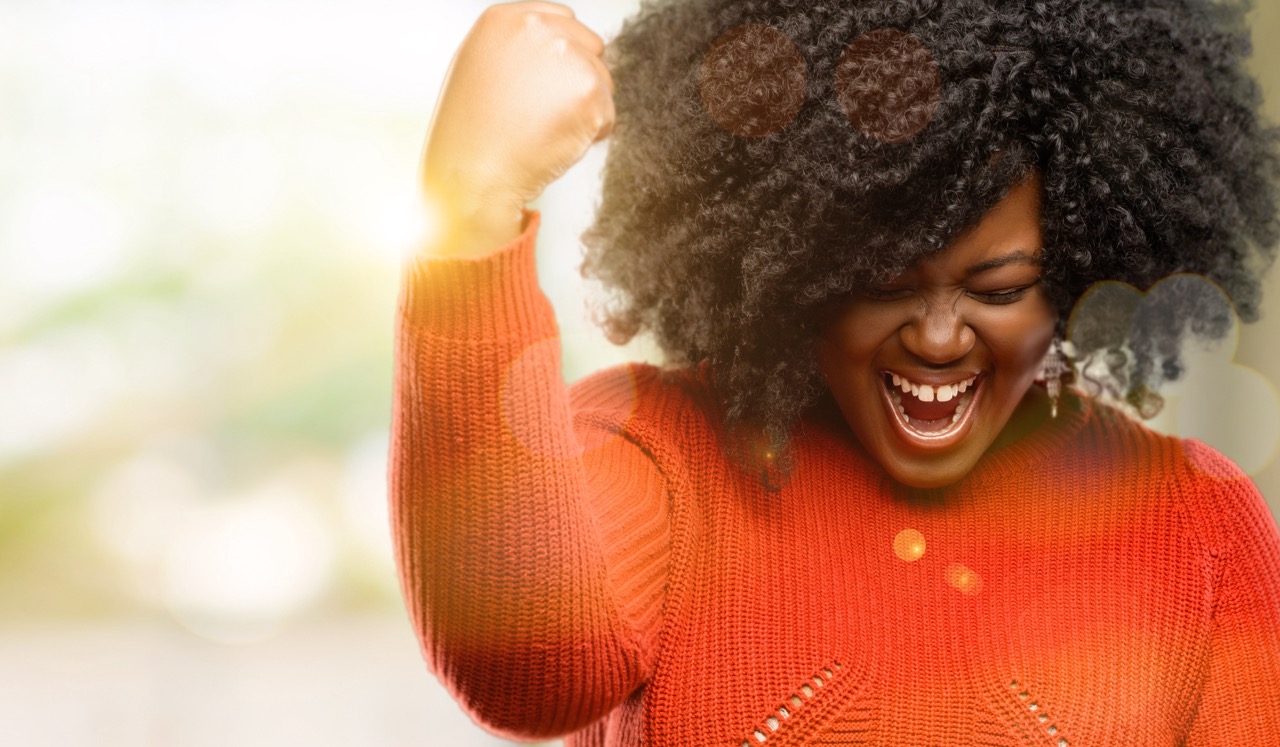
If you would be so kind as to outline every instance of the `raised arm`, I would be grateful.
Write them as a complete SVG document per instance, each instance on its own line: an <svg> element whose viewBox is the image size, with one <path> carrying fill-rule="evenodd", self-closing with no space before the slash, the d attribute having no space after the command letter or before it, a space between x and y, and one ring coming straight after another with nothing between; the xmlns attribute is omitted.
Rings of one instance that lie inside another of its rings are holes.
<svg viewBox="0 0 1280 747"><path fill-rule="evenodd" d="M428 196L444 208L449 230L406 269L399 320L391 470L392 518L404 595L429 665L475 719L495 732L527 738L560 735L587 726L626 699L645 679L654 644L667 552L666 488L656 467L624 433L633 395L625 372L597 379L572 401L562 382L556 326L550 305L537 287L533 253L538 217L521 209L608 131L613 115L608 74L599 59L603 43L559 5L522 2L486 10L456 55L427 140L423 174Z"/></svg>

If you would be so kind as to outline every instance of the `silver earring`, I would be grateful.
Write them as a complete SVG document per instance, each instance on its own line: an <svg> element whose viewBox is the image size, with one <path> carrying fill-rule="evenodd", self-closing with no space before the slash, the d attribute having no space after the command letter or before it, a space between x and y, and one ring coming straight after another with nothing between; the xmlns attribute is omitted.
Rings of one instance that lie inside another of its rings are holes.
<svg viewBox="0 0 1280 747"><path fill-rule="evenodd" d="M1063 340L1059 335L1054 337L1041 365L1039 378L1044 381L1050 402L1051 417L1056 418L1058 409L1058 403L1062 389L1064 376L1072 371L1071 359L1075 353L1074 347L1070 341Z"/></svg>

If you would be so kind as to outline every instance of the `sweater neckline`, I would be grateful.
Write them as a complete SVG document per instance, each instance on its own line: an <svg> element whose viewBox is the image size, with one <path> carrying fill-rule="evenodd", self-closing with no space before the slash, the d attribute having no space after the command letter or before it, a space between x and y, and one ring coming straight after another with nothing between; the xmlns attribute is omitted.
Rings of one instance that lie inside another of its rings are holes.
<svg viewBox="0 0 1280 747"><path fill-rule="evenodd" d="M1089 397L1064 387L1056 418L1045 413L1030 431L1022 438L985 453L971 472L959 481L956 486L970 485L993 480L1006 480L1015 475L1022 479L1041 464L1051 458L1079 433L1094 416L1094 408Z"/></svg>

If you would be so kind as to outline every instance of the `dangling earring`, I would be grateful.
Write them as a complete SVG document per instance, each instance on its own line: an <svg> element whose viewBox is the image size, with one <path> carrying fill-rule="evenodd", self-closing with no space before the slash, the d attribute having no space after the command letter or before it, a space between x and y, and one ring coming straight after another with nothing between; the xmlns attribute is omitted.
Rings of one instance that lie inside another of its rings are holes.
<svg viewBox="0 0 1280 747"><path fill-rule="evenodd" d="M1064 376L1072 371L1071 359L1075 353L1074 347L1070 341L1065 341L1059 336L1055 336L1042 362L1039 379L1044 381L1050 402L1051 417L1057 418L1058 403L1062 389Z"/></svg>

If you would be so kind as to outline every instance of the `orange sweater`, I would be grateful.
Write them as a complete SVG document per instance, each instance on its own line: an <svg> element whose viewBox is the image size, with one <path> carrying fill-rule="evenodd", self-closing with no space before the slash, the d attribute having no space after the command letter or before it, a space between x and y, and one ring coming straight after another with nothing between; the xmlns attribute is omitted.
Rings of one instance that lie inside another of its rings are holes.
<svg viewBox="0 0 1280 747"><path fill-rule="evenodd" d="M863 452L839 418L818 411L795 430L792 477L774 493L726 460L713 398L699 375L637 366L608 370L567 390L562 383L555 320L533 272L534 215L523 237L490 259L421 261L408 269L401 307L391 480L394 529L404 591L428 663L473 717L497 733L528 738L570 734L570 746L977 745L1062 747L1280 745L1280 536L1265 504L1248 478L1207 446L1157 435L1106 408L1070 397L1061 414L1025 439L988 455L966 479L942 491L911 491L895 483Z"/></svg>

